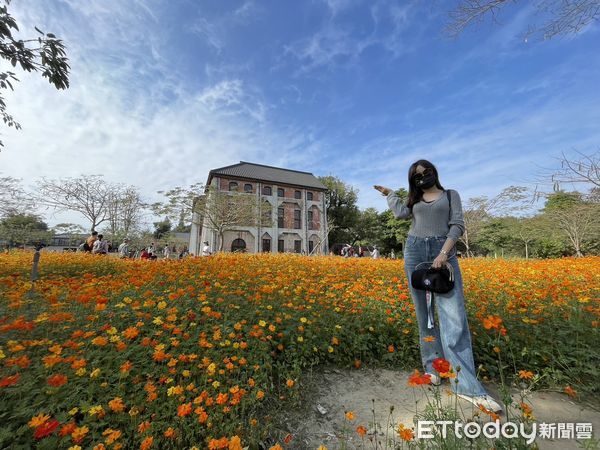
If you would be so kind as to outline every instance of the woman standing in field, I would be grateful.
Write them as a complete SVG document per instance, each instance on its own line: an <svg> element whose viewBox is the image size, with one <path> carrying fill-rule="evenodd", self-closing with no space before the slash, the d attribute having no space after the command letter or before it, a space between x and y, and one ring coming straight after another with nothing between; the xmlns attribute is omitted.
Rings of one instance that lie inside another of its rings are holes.
<svg viewBox="0 0 600 450"><path fill-rule="evenodd" d="M448 190L452 201L449 206L446 191L439 182L438 173L434 165L426 160L418 160L410 166L408 174L409 189L407 203L404 205L392 189L377 185L373 187L387 197L387 202L395 217L403 219L413 218L404 248L404 266L416 313L419 331L421 356L425 372L430 375L433 384L440 385L441 379L434 372L433 361L438 358L443 358L449 361L455 371L460 368L456 378L459 382L451 381L452 390L457 396L495 412L502 411L502 407L489 395L477 379L472 351L471 337L466 314L462 278L456 254L456 243L465 230L460 196L456 190ZM437 268L444 266L448 262L454 269L455 288L446 294L436 293L434 297L434 304L438 311L439 327L428 328L428 315L425 291L414 289L410 283L412 273L417 265L423 262L432 262L432 267Z"/></svg>

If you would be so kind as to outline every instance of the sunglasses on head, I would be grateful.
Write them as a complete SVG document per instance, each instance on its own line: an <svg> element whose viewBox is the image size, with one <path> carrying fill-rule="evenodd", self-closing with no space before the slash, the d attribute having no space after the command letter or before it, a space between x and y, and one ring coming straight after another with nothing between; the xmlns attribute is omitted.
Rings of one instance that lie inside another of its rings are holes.
<svg viewBox="0 0 600 450"><path fill-rule="evenodd" d="M421 173L415 173L412 178L416 181L420 180L425 176L429 175L433 173L433 170L429 168L427 168Z"/></svg>

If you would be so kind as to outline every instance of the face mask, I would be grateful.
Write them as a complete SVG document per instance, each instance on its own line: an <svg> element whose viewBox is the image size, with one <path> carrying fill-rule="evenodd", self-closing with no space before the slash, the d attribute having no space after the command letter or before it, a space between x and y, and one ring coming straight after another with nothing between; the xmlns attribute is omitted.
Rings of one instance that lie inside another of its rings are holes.
<svg viewBox="0 0 600 450"><path fill-rule="evenodd" d="M431 173L430 173L423 176L419 176L415 177L415 185L420 188L423 189L427 189L435 185L436 179L435 174Z"/></svg>

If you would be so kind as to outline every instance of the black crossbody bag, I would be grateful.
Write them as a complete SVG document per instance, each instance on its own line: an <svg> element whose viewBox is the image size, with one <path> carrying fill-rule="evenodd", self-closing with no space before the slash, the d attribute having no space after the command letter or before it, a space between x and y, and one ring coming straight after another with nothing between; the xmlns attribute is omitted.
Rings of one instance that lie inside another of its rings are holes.
<svg viewBox="0 0 600 450"><path fill-rule="evenodd" d="M417 265L411 276L411 283L413 288L438 293L446 293L450 291L454 288L454 278L453 267L448 263L443 267L435 269L431 267L432 262L425 262ZM448 221L450 221L451 201L449 190L446 190L449 206L449 214ZM423 264L428 264L429 267L418 269L418 267Z"/></svg>

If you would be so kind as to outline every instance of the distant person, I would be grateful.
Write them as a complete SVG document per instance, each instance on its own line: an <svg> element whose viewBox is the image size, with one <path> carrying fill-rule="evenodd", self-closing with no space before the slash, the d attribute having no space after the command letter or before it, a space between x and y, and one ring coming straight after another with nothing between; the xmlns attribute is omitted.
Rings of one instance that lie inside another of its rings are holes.
<svg viewBox="0 0 600 450"><path fill-rule="evenodd" d="M118 253L120 258L127 258L129 255L129 243L128 239L124 239L123 241L118 248Z"/></svg>
<svg viewBox="0 0 600 450"><path fill-rule="evenodd" d="M103 241L103 236L102 234L98 234L97 239L94 243L93 245L92 252L94 254L107 254L109 249L108 248L108 242L104 240Z"/></svg>
<svg viewBox="0 0 600 450"><path fill-rule="evenodd" d="M169 246L167 245L166 244L163 250L163 256L165 259L169 259L170 258L171 250Z"/></svg>
<svg viewBox="0 0 600 450"><path fill-rule="evenodd" d="M210 256L212 253L210 249L209 243L208 241L204 241L204 246L203 244L201 255L204 256Z"/></svg>
<svg viewBox="0 0 600 450"><path fill-rule="evenodd" d="M155 254L156 251L154 242L153 241L147 249L148 253L151 255Z"/></svg>
<svg viewBox="0 0 600 450"><path fill-rule="evenodd" d="M92 252L94 244L98 239L98 232L96 231L92 231L91 235L88 237L84 243L84 248L83 246L84 251L89 253Z"/></svg>
<svg viewBox="0 0 600 450"><path fill-rule="evenodd" d="M391 259L395 259L395 253L393 249L392 248L390 255Z"/></svg>
<svg viewBox="0 0 600 450"><path fill-rule="evenodd" d="M151 259L150 258L150 254L147 249L148 248L143 248L140 255L140 259L145 260Z"/></svg>
<svg viewBox="0 0 600 450"><path fill-rule="evenodd" d="M381 256L380 255L379 251L376 246L373 247L372 257L373 259L377 259Z"/></svg>

